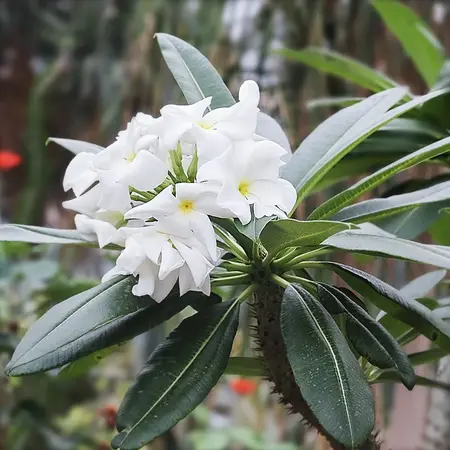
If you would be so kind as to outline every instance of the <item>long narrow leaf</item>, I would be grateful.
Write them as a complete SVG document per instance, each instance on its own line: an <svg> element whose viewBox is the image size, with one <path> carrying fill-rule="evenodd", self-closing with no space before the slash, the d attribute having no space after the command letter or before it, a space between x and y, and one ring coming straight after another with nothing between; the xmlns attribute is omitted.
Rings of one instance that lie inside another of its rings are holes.
<svg viewBox="0 0 450 450"><path fill-rule="evenodd" d="M117 416L117 428L120 433L113 439L112 446L124 450L134 450L141 447L174 426L179 421L201 403L223 373L226 367L238 324L239 302L234 300L215 305L187 319L160 344L150 357L137 379L126 394Z"/></svg>
<svg viewBox="0 0 450 450"><path fill-rule="evenodd" d="M372 0L373 5L389 29L400 41L405 51L411 58L416 68L425 80L430 89L435 82L444 63L444 49L429 27L413 10L406 5L396 0Z"/></svg>
<svg viewBox="0 0 450 450"><path fill-rule="evenodd" d="M292 61L300 62L311 67L335 76L341 78L345 79L374 92L379 92L397 86L397 83L386 76L364 64L354 59L333 51L321 48L316 48L312 47L301 50L281 49L275 52L285 58Z"/></svg>
<svg viewBox="0 0 450 450"><path fill-rule="evenodd" d="M324 219L328 218L346 206L352 203L352 201L374 188L395 175L414 166L437 156L447 153L450 149L450 138L445 138L426 147L410 154L396 161L366 177L324 203L314 210L308 219L313 220Z"/></svg>

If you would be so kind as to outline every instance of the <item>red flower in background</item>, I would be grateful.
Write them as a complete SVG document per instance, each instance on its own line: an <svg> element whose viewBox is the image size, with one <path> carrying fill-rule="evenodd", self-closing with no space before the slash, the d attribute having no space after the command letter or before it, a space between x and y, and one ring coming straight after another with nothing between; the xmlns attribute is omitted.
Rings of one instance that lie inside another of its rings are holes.
<svg viewBox="0 0 450 450"><path fill-rule="evenodd" d="M0 171L8 171L16 167L22 163L22 158L19 154L8 149L0 149Z"/></svg>
<svg viewBox="0 0 450 450"><path fill-rule="evenodd" d="M257 383L254 381L248 379L242 378L234 378L230 383L230 388L237 394L242 396L251 394L255 391L257 387Z"/></svg>
<svg viewBox="0 0 450 450"><path fill-rule="evenodd" d="M98 415L102 417L104 420L108 428L112 429L116 428L115 427L117 412L117 408L113 405L106 405L98 411Z"/></svg>

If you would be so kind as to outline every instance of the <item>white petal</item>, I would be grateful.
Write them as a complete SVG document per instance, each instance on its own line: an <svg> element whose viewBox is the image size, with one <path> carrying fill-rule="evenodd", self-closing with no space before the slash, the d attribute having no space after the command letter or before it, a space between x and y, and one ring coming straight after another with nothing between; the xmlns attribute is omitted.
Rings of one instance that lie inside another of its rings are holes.
<svg viewBox="0 0 450 450"><path fill-rule="evenodd" d="M288 213L293 209L297 200L297 194L296 190L292 184L288 181L280 178L277 182L281 190L282 197L283 201L277 204L282 210Z"/></svg>
<svg viewBox="0 0 450 450"><path fill-rule="evenodd" d="M118 276L127 275L131 273L123 269L116 266L103 275L102 280L101 278L102 283L104 283Z"/></svg>
<svg viewBox="0 0 450 450"><path fill-rule="evenodd" d="M129 164L122 177L118 181L123 184L134 187L140 190L148 191L153 189L161 184L167 176L168 170L167 166L157 157L148 151L142 150L137 154L135 159Z"/></svg>
<svg viewBox="0 0 450 450"><path fill-rule="evenodd" d="M208 252L210 259L214 261L217 256L217 250L216 237L213 226L209 218L206 214L199 212L195 211L190 214L190 220L191 228L194 233L196 237L206 248Z"/></svg>
<svg viewBox="0 0 450 450"><path fill-rule="evenodd" d="M160 302L164 300L169 294L172 290L178 278L178 270L170 273L167 277L162 280L157 279L155 285L154 291L153 292L152 297L155 301Z"/></svg>
<svg viewBox="0 0 450 450"><path fill-rule="evenodd" d="M201 119L206 109L210 106L213 97L208 97L193 104L187 105L168 105L164 106L161 110L161 114L163 119L166 114L177 115L182 117L189 118L193 121L197 121Z"/></svg>
<svg viewBox="0 0 450 450"><path fill-rule="evenodd" d="M65 191L73 188L75 195L79 196L89 188L94 182L98 180L98 176L93 163L96 154L83 152L75 156L68 165L63 180L63 187Z"/></svg>
<svg viewBox="0 0 450 450"><path fill-rule="evenodd" d="M147 259L145 255L137 241L132 237L127 239L125 245L125 249L121 253L117 259L116 264L119 268L125 270L129 273L135 273L143 262Z"/></svg>
<svg viewBox="0 0 450 450"><path fill-rule="evenodd" d="M162 250L164 245L168 240L168 236L152 230L151 230L150 234L146 229L144 232L140 233L136 238L139 242L143 251L150 260L156 264L160 264L160 258Z"/></svg>
<svg viewBox="0 0 450 450"><path fill-rule="evenodd" d="M220 207L227 208L234 213L236 217L238 217L242 224L246 224L250 222L251 218L251 213L249 203L247 199L240 193L235 183L230 182L226 181L223 185L217 200Z"/></svg>
<svg viewBox="0 0 450 450"><path fill-rule="evenodd" d="M86 216L80 215L76 215L74 219L76 227L83 235L86 234L92 236L93 234L98 241L100 248L102 248L107 245L116 241L118 237L118 230L114 226L107 222L99 220L89 218Z"/></svg>
<svg viewBox="0 0 450 450"><path fill-rule="evenodd" d="M239 101L253 103L255 106L259 104L260 98L260 93L258 84L252 80L246 80L241 86L239 92Z"/></svg>
<svg viewBox="0 0 450 450"><path fill-rule="evenodd" d="M283 197L278 180L260 179L252 182L250 186L250 192L255 201L263 204L267 206L274 206L278 204L283 203Z"/></svg>
<svg viewBox="0 0 450 450"><path fill-rule="evenodd" d="M84 194L76 198L62 203L64 208L73 210L79 213L87 215L92 215L99 209L98 204L102 191L100 185L96 185Z"/></svg>
<svg viewBox="0 0 450 450"><path fill-rule="evenodd" d="M252 149L246 154L241 153L240 159L245 167L245 176L252 180L259 179L270 179L275 180L279 177L280 157L286 152L283 148L274 142L265 140L254 143ZM239 157L239 155L236 151L237 157Z"/></svg>
<svg viewBox="0 0 450 450"><path fill-rule="evenodd" d="M217 158L203 164L199 169L197 175L197 180L200 182L214 180L218 181L223 182L224 180L234 168L233 153L233 148L231 147L222 154L222 155Z"/></svg>
<svg viewBox="0 0 450 450"><path fill-rule="evenodd" d="M174 248L170 242L166 241L162 247L160 267L158 277L161 280L165 279L169 274L175 271L181 267L185 262L178 251Z"/></svg>
<svg viewBox="0 0 450 450"><path fill-rule="evenodd" d="M267 216L276 216L280 218L286 218L286 216L278 207L274 206L267 206L261 203L254 203L254 213L256 218L259 218Z"/></svg>
<svg viewBox="0 0 450 450"><path fill-rule="evenodd" d="M209 263L199 251L191 249L182 243L174 240L173 243L174 245L186 262L186 263L189 268L193 278L196 286L198 287L202 286L204 282L206 277L211 271L215 267L210 263Z"/></svg>
<svg viewBox="0 0 450 450"><path fill-rule="evenodd" d="M132 209L125 214L125 219L136 218L146 220L152 217L157 218L172 214L178 211L178 202L172 192L174 187L168 186L152 200L146 203Z"/></svg>
<svg viewBox="0 0 450 450"><path fill-rule="evenodd" d="M134 274L138 276L138 281L136 285L132 289L132 293L137 296L142 296L147 295L152 296L154 291L157 278L157 274L158 266L152 263L150 260L146 259L139 267L136 274Z"/></svg>
<svg viewBox="0 0 450 450"><path fill-rule="evenodd" d="M218 157L228 149L232 142L230 138L222 132L215 129L205 129L195 124L193 125L192 133L196 140L199 160L199 167L200 167L207 162L212 160Z"/></svg>
<svg viewBox="0 0 450 450"><path fill-rule="evenodd" d="M105 184L101 183L101 195L98 202L98 206L103 209L113 211L119 211L123 212L128 211L131 207L131 201L128 186L123 184L117 183Z"/></svg>

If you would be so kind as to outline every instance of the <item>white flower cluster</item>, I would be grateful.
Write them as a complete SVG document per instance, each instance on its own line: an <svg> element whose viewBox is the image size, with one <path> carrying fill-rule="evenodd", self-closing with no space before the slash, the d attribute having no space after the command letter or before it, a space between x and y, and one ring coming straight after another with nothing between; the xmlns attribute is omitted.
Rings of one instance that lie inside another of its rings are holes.
<svg viewBox="0 0 450 450"><path fill-rule="evenodd" d="M210 110L211 97L188 106L168 105L161 109L161 116L157 118L139 112L118 136L115 142L98 153L79 152L68 166L63 183L65 191L72 189L77 198L64 203L65 207L78 212L75 218L76 227L85 237L98 240L100 247L113 243L124 247L116 262L116 266L104 276L103 282L119 275L132 274L139 279L133 290L134 295L149 295L158 302L164 299L178 281L181 295L190 289L210 293L210 272L218 263L221 253L217 246L217 238L210 217L237 218L245 225L251 220L252 210L256 218L271 215L282 217L292 209L297 196L291 183L279 178L280 158L287 152L280 146L255 134L259 99L259 88L253 81L247 81L240 87L239 102L230 107Z"/></svg>

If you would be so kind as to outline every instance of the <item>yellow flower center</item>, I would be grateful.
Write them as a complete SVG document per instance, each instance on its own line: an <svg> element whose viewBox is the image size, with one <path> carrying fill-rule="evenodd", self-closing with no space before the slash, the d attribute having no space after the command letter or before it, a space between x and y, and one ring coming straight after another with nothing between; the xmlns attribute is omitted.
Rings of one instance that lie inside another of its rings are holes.
<svg viewBox="0 0 450 450"><path fill-rule="evenodd" d="M213 128L214 124L205 122L202 120L200 120L196 123L202 128L208 130Z"/></svg>
<svg viewBox="0 0 450 450"><path fill-rule="evenodd" d="M180 212L187 214L193 211L194 209L194 202L191 200L184 200L180 202L179 207Z"/></svg>
<svg viewBox="0 0 450 450"><path fill-rule="evenodd" d="M137 155L138 154L134 152L132 153L125 158L125 160L129 162L129 163L133 162Z"/></svg>
<svg viewBox="0 0 450 450"><path fill-rule="evenodd" d="M247 196L250 192L250 183L246 181L241 181L238 187L239 192L244 196Z"/></svg>

